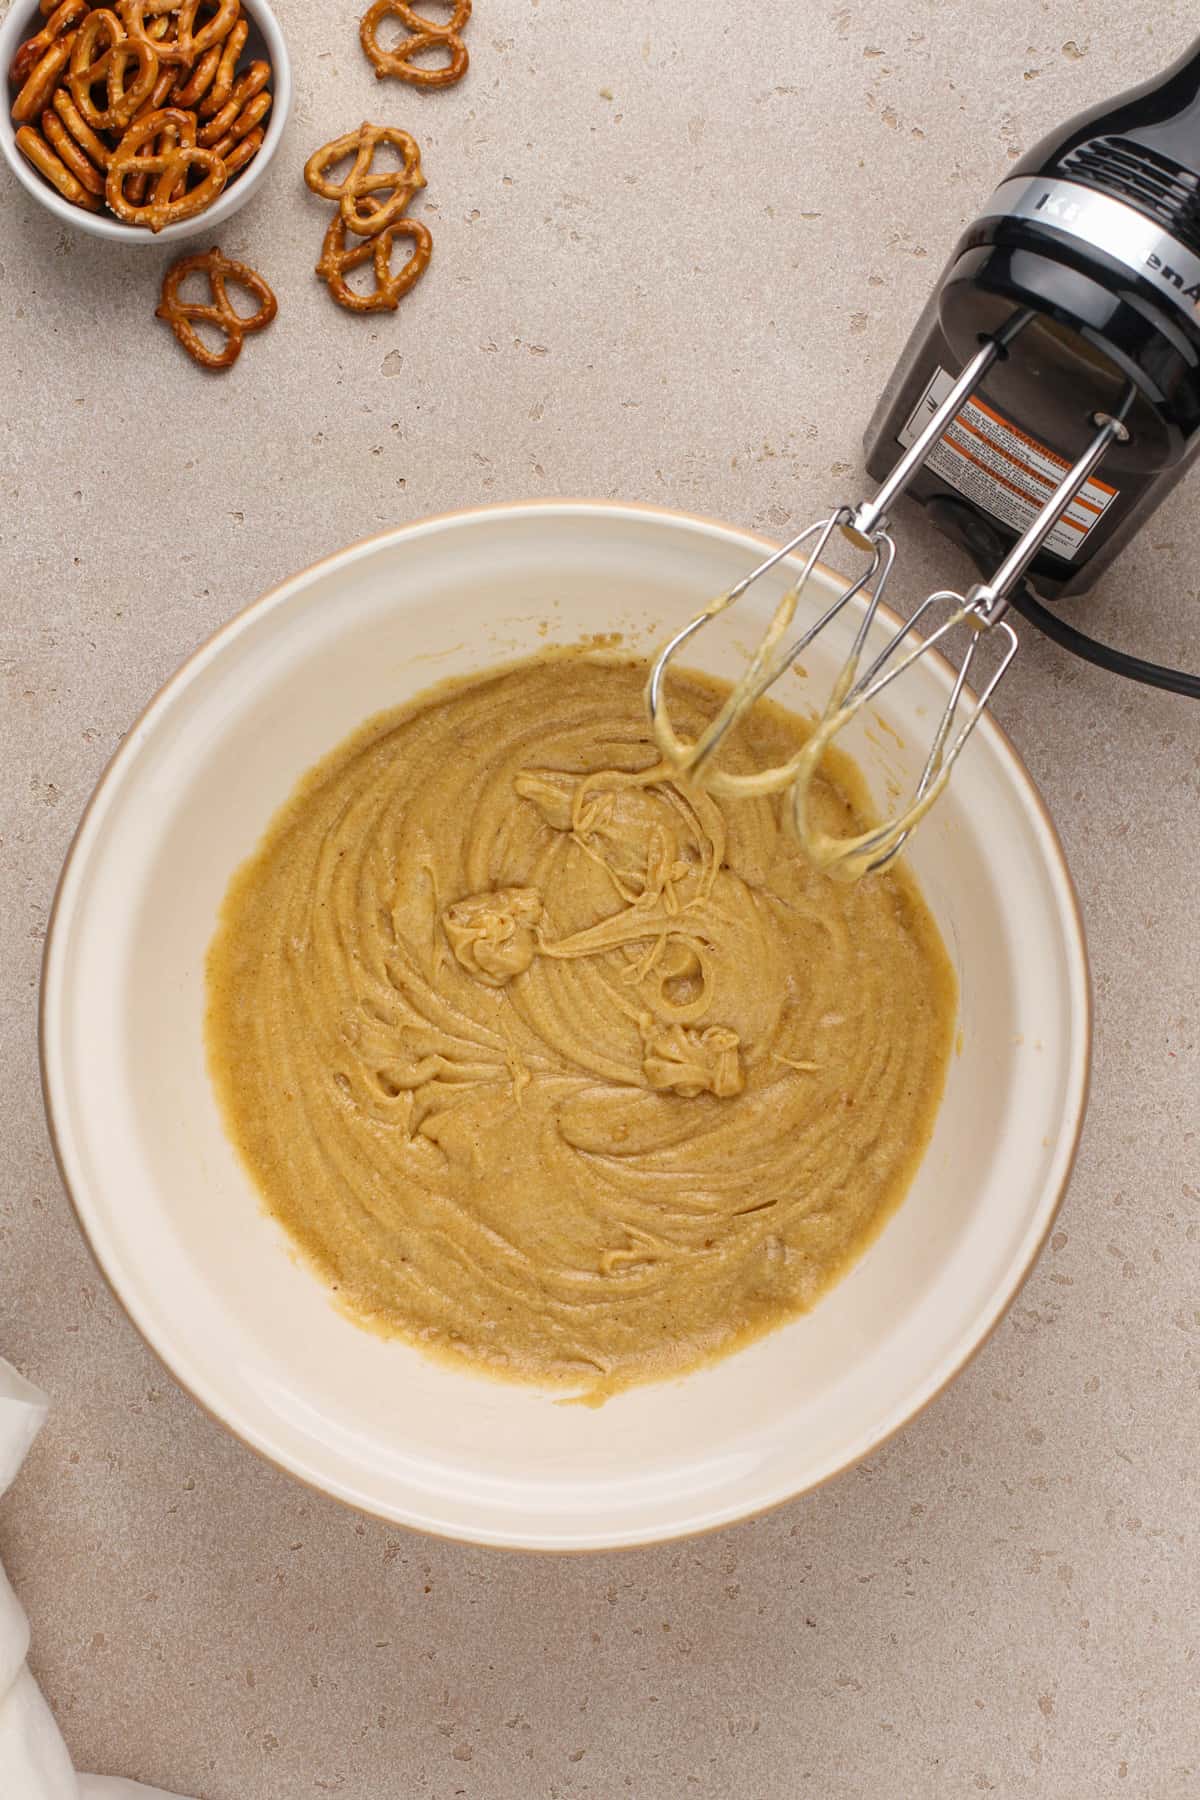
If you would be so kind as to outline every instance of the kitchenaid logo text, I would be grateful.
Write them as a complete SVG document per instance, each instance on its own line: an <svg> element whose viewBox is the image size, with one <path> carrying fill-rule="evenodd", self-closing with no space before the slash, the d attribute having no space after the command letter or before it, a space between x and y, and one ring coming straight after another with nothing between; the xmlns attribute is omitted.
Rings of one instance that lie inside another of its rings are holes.
<svg viewBox="0 0 1200 1800"><path fill-rule="evenodd" d="M1061 194L1056 194L1048 188L1042 194L1036 204L1036 211L1045 213L1054 219L1067 224L1072 224L1078 221L1083 209L1079 202Z"/></svg>
<svg viewBox="0 0 1200 1800"><path fill-rule="evenodd" d="M1077 199L1048 187L1042 191L1033 208L1034 214L1040 214L1066 228L1079 227L1081 235L1092 237L1098 246L1114 253L1115 245L1103 243L1103 236L1088 231L1088 215L1095 210L1095 201ZM1182 273L1157 252L1149 252L1141 265L1178 292L1181 297L1200 305L1200 280L1189 280L1188 274ZM1189 258L1194 270L1194 260Z"/></svg>
<svg viewBox="0 0 1200 1800"><path fill-rule="evenodd" d="M1200 304L1200 282L1185 285L1185 278L1155 254L1151 253L1146 260L1146 266L1152 271L1160 275L1162 279L1181 292L1183 296Z"/></svg>

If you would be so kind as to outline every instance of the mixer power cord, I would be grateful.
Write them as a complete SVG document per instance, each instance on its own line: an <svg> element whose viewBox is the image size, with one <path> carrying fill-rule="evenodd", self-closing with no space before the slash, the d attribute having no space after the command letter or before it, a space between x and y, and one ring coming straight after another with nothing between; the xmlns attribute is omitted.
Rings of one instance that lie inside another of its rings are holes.
<svg viewBox="0 0 1200 1800"><path fill-rule="evenodd" d="M1020 582L1009 595L1011 605L1048 637L1067 650L1101 668L1141 683L1200 700L1200 676L1145 660L1118 650L1076 629L1039 601L1025 582Z"/></svg>

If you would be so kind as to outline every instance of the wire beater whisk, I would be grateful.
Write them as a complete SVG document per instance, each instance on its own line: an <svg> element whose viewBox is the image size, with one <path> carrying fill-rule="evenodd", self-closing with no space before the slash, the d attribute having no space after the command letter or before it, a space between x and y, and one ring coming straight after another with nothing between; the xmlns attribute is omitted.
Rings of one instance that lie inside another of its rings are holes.
<svg viewBox="0 0 1200 1800"><path fill-rule="evenodd" d="M647 683L647 707L658 748L673 769L718 795L745 797L791 790L792 815L800 842L817 867L846 880L887 867L938 797L1019 649L1017 634L1005 616L1009 597L1062 516L1089 480L1113 442L1128 437L1120 417L1094 415L1095 435L991 578L962 591L942 588L926 596L863 668L867 647L894 573L897 552L887 514L966 403L1003 346L991 340L982 346L872 501L855 506L839 506L792 538L689 621L659 651ZM824 752L857 715L935 648L946 655L955 632L962 640L946 705L934 730L931 746L908 802L890 819L857 836L836 838L814 831L808 819L808 791ZM699 632L787 559L800 559L799 573L782 597L749 663L719 711L694 741L683 741L673 727L665 693L669 664ZM779 680L842 613L858 604L862 610L849 652L807 742L786 764L751 774L722 770L715 762L720 746L745 712ZM866 558L860 573L847 583L818 617L792 638L788 634L836 533ZM998 645L998 654L977 690L969 685L983 643Z"/></svg>

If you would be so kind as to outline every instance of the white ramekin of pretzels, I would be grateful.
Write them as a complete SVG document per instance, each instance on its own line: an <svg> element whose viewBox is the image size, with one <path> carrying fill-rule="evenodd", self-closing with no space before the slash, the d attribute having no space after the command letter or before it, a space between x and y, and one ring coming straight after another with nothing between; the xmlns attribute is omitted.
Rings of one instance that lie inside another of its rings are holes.
<svg viewBox="0 0 1200 1800"><path fill-rule="evenodd" d="M0 27L0 66L7 76L7 104L0 109L0 146L22 185L54 214L94 235L132 243L186 237L219 224L242 205L262 177L279 141L291 102L290 67L282 32L264 0L42 0L16 0Z"/></svg>

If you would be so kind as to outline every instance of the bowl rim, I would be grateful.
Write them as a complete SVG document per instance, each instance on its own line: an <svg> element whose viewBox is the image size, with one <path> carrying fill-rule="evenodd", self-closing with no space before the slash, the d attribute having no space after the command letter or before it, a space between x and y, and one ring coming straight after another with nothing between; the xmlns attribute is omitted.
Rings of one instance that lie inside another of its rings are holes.
<svg viewBox="0 0 1200 1800"><path fill-rule="evenodd" d="M291 111L293 92L291 64L284 34L268 0L241 0L265 40L272 67L273 101L261 150L246 170L230 182L212 205L196 216L167 225L157 234L138 226L129 225L104 212L94 214L64 199L29 163L16 144L16 129L10 113L8 67L15 49L37 17L37 0L15 0L0 24L0 81L4 89L4 102L0 107L0 150L19 184L55 217L96 239L139 247L173 244L222 226L250 198L273 160Z"/></svg>
<svg viewBox="0 0 1200 1800"><path fill-rule="evenodd" d="M324 1483L210 1405L175 1368L126 1299L102 1257L69 1174L55 1110L54 1063L60 1052L50 1008L60 984L58 942L67 920L74 871L125 768L135 760L148 728L209 660L308 581L384 546L439 528L471 525L505 515L624 515L635 520L658 519L727 535L767 551L781 547L758 531L685 510L635 502L557 497L452 509L363 537L287 576L224 621L189 653L143 707L102 770L72 835L53 895L41 960L38 1007L38 1058L47 1129L59 1176L85 1243L112 1296L167 1375L204 1413L265 1462L318 1493L382 1523L453 1542L529 1555L582 1555L682 1542L765 1516L827 1485L883 1448L941 1398L989 1342L1025 1286L1053 1231L1075 1168L1087 1115L1093 1074L1094 994L1086 931L1078 892L1053 818L1030 771L1004 728L985 710L978 725L1004 760L1042 829L1045 846L1060 885L1081 1030L1081 1058L1072 1133L1041 1233L982 1313L980 1325L956 1361L934 1387L862 1449L788 1492L706 1523L622 1537L611 1542L570 1544L513 1542L486 1529L476 1532L396 1516L349 1494L335 1481ZM903 620L883 603L878 612L895 629ZM821 572L838 583L846 579L822 563ZM936 649L931 655L951 674L948 662Z"/></svg>

